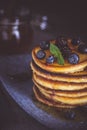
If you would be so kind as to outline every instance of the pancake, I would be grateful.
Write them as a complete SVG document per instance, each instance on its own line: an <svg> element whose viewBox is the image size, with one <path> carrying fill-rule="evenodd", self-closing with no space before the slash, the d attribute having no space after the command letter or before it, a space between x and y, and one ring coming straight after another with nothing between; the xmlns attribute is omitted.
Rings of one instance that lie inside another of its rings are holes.
<svg viewBox="0 0 87 130"><path fill-rule="evenodd" d="M54 93L50 94L48 93L40 90L39 88L40 92L42 92L42 93L46 98L51 99L52 99L56 102L60 102L66 104L73 105L77 105L75 106L79 105L78 106L82 105L80 106L87 104L87 94L86 96L74 97L66 97L53 94Z"/></svg>
<svg viewBox="0 0 87 130"><path fill-rule="evenodd" d="M79 63L74 65L70 64L65 60L65 64L64 65L60 65L55 62L52 64L47 64L46 61L46 57L44 60L40 60L36 57L36 53L37 53L39 49L40 51L40 47L37 47L33 49L32 53L32 57L35 62L38 66L44 70L55 73L72 73L82 71L87 67L87 55L85 54L83 54L85 55L75 52L79 55L80 59ZM47 49L46 54L47 58L50 54L50 53Z"/></svg>
<svg viewBox="0 0 87 130"><path fill-rule="evenodd" d="M86 89L82 89L82 92L80 88L80 91L75 91L75 88L74 91L70 90L72 91L67 91L63 89L64 90L60 89L55 89L58 90L62 90L63 93L60 92L59 94L57 90L56 92L58 93L56 95L54 87L51 81L50 83L51 89L50 90L50 94L48 90L49 89L43 89L42 88L41 86L40 88L40 84L38 84L38 80L37 79L33 77L34 84L37 86L38 86L39 91L47 98L49 98L47 99L53 98L54 101L60 101L60 102L69 104L74 105L81 105L85 104L83 105L87 104L87 91L84 90ZM41 81L44 87L45 85L45 87L44 88L46 87L46 86L47 85L43 83L41 79L40 79L39 83L40 83ZM46 81L46 82L48 86L47 87L48 87L49 86L47 80ZM33 75L35 76L35 72ZM60 86L62 86L61 83ZM73 86L72 87L73 89Z"/></svg>
<svg viewBox="0 0 87 130"><path fill-rule="evenodd" d="M34 84L33 89L35 96L37 99L39 101L47 105L59 108L75 108L75 107L87 105L87 54L82 54L79 52L78 51L78 46L73 46L70 39L67 39L67 43L71 50L71 51L79 56L79 62L76 64L70 64L67 59L64 59L64 64L62 65L58 64L56 60L52 63L50 64L46 62L47 56L48 58L51 54L50 50L48 49L44 50L45 54L45 58L41 59L40 60L37 56L37 52L42 49L41 48L40 46L35 47L32 51L32 56L31 67L33 75L32 79ZM56 40L52 40L49 44L51 43L56 44Z"/></svg>
<svg viewBox="0 0 87 130"><path fill-rule="evenodd" d="M47 105L52 107L61 108L61 109L64 108L64 109L67 108L75 108L75 106L73 105L64 104L60 102L56 102L51 99L52 100L50 100L41 94L39 90L34 86L33 85L33 89L36 99L41 102Z"/></svg>
<svg viewBox="0 0 87 130"><path fill-rule="evenodd" d="M45 70L42 69L36 65L34 61L33 62L32 60L31 65L33 72L34 72L38 75L45 78L49 79L53 79L57 81L62 81L71 82L80 83L81 81L81 83L85 82L83 83L87 82L87 70L86 70L79 72L74 73L70 74L72 73L65 74L61 73L63 74L59 73L55 73L49 72Z"/></svg>
<svg viewBox="0 0 87 130"><path fill-rule="evenodd" d="M69 97L76 97L87 96L87 89L80 90L74 91L76 90L72 91L69 91L65 90L67 91L63 90L65 91L61 90L57 90L45 88L46 87L39 85L33 78L33 81L35 85L35 87L36 85L38 89L42 92L49 93L47 94L52 94L60 96Z"/></svg>
<svg viewBox="0 0 87 130"><path fill-rule="evenodd" d="M38 75L34 73L33 76L34 80L38 82L36 83L38 83L43 86L47 88L49 88L57 90L79 90L87 88L87 83L82 83L68 82L58 81L50 79L47 79L43 77L39 76Z"/></svg>

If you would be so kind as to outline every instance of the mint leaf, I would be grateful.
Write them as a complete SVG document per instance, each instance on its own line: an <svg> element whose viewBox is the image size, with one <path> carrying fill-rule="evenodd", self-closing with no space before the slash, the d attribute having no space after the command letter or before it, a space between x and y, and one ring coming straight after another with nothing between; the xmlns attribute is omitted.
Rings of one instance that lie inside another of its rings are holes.
<svg viewBox="0 0 87 130"><path fill-rule="evenodd" d="M55 57L56 57L58 62L60 65L64 65L64 59L60 50L57 46L51 43L50 44L50 51L54 56Z"/></svg>

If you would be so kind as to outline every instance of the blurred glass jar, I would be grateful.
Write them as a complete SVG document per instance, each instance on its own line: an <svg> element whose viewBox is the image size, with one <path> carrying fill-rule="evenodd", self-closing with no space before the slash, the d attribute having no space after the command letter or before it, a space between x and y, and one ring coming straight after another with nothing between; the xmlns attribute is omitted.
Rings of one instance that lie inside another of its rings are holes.
<svg viewBox="0 0 87 130"><path fill-rule="evenodd" d="M31 15L29 9L24 7L20 7L22 8L17 8L19 9L10 13L9 12L9 11L2 9L0 11L0 54L15 54L24 53L28 53L32 50L31 49L33 38L33 31L31 26L30 25Z"/></svg>

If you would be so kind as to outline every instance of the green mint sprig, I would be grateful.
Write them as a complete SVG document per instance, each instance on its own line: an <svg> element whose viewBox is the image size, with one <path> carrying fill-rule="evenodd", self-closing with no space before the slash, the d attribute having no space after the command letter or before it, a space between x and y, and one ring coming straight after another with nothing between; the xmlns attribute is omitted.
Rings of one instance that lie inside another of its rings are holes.
<svg viewBox="0 0 87 130"><path fill-rule="evenodd" d="M55 57L57 58L58 64L63 65L64 65L64 59L60 50L55 44L51 43L50 44L50 51L54 56Z"/></svg>

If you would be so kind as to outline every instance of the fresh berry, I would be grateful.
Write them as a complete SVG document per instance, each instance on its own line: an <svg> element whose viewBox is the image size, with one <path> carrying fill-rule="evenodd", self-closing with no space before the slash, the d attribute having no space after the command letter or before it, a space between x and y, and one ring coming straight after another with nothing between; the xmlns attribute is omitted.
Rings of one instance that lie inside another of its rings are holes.
<svg viewBox="0 0 87 130"><path fill-rule="evenodd" d="M80 53L87 54L87 44L80 44L78 48L78 50Z"/></svg>
<svg viewBox="0 0 87 130"><path fill-rule="evenodd" d="M77 54L73 53L71 53L68 57L68 62L72 64L77 64L79 61L79 56Z"/></svg>
<svg viewBox="0 0 87 130"><path fill-rule="evenodd" d="M45 58L46 54L43 50L39 50L36 54L36 55L38 59L42 59Z"/></svg>
<svg viewBox="0 0 87 130"><path fill-rule="evenodd" d="M61 49L65 46L67 45L67 40L64 38L63 37L59 37L56 41L57 42L56 45Z"/></svg>
<svg viewBox="0 0 87 130"><path fill-rule="evenodd" d="M67 43L67 39L62 39L64 38L60 39L59 38L58 46L62 53L63 57L67 59L70 64L77 64L79 61L79 56L77 54L73 53L72 52Z"/></svg>
<svg viewBox="0 0 87 130"><path fill-rule="evenodd" d="M56 44L60 50L64 58L66 58L70 55L71 51L71 50L68 45L67 43L67 39L66 39L62 37L58 39L57 38L57 43Z"/></svg>
<svg viewBox="0 0 87 130"><path fill-rule="evenodd" d="M72 44L75 45L79 45L81 43L81 39L79 38L73 38L72 40Z"/></svg>
<svg viewBox="0 0 87 130"><path fill-rule="evenodd" d="M62 48L62 53L65 59L66 58L71 54L71 49L67 46L66 46Z"/></svg>
<svg viewBox="0 0 87 130"><path fill-rule="evenodd" d="M55 59L54 56L50 55L52 56L49 56L46 60L46 62L50 64L54 62Z"/></svg>
<svg viewBox="0 0 87 130"><path fill-rule="evenodd" d="M50 42L48 41L42 41L40 44L40 48L44 50L48 50L50 46Z"/></svg>

